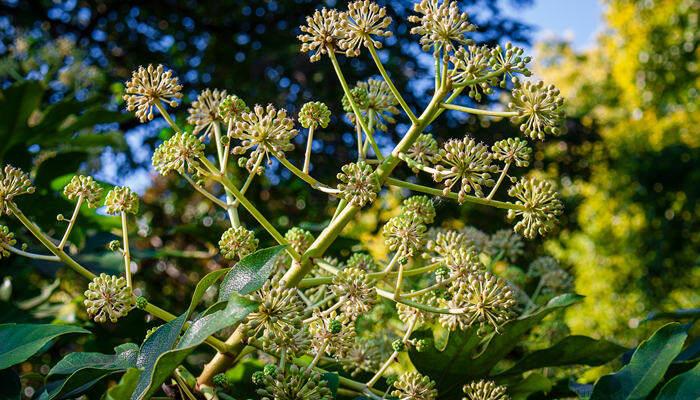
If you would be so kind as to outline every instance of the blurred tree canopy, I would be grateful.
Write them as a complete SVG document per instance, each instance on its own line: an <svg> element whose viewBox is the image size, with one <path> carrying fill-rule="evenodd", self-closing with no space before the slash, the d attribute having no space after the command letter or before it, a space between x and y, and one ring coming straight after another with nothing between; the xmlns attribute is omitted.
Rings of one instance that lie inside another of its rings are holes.
<svg viewBox="0 0 700 400"><path fill-rule="evenodd" d="M549 243L549 249L575 268L577 292L588 296L583 305L569 313L569 322L574 332L630 339L637 335L628 328L635 328L647 312L660 308L697 307L700 301L697 289L700 282L700 115L700 3L692 0L653 0L645 1L609 0L607 4L606 27L594 48L577 54L567 43L550 43L542 48L540 74L561 88L568 105L568 114L572 119L566 144L561 143L548 147L544 153L551 176L558 176L568 203L569 227L560 238Z"/></svg>

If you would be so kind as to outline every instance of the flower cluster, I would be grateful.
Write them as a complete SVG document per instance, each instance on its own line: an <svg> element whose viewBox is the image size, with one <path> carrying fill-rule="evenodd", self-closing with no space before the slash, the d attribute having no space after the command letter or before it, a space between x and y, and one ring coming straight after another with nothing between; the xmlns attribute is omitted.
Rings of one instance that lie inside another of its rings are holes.
<svg viewBox="0 0 700 400"><path fill-rule="evenodd" d="M438 164L432 178L437 182L444 182L445 187L443 191L446 196L455 185L459 184L458 200L461 204L467 195L473 191L479 197L483 196L483 186L493 186L495 183L490 174L497 172L497 166L492 164L493 156L489 151L487 146L468 137L459 140L452 139L445 143L437 157Z"/></svg>
<svg viewBox="0 0 700 400"><path fill-rule="evenodd" d="M10 210L8 204L13 202L15 197L21 195L34 193L35 189L32 185L31 181L26 173L19 169L6 164L3 170L0 170L0 213L10 214Z"/></svg>
<svg viewBox="0 0 700 400"><path fill-rule="evenodd" d="M514 227L515 231L530 239L534 238L537 234L544 235L553 229L559 215L562 213L563 207L558 195L554 190L550 182L523 178L508 190L508 194L517 199L515 203L523 208L508 210L508 219L521 218Z"/></svg>
<svg viewBox="0 0 700 400"><path fill-rule="evenodd" d="M155 169L162 175L166 175L173 171L177 172L180 174L195 172L200 158L204 157L204 144L199 141L194 135L187 133L177 133L173 136L164 142L156 149L152 157L152 163Z"/></svg>
<svg viewBox="0 0 700 400"><path fill-rule="evenodd" d="M498 160L503 161L509 164L514 164L519 167L528 167L532 151L532 150L523 139L515 138L509 138L495 143L494 144L491 149L494 158Z"/></svg>
<svg viewBox="0 0 700 400"><path fill-rule="evenodd" d="M304 305L294 288L285 288L282 282L278 281L274 282L270 281L266 281L262 288L249 296L250 299L260 304L258 310L251 313L247 316L246 323L247 328L255 335L261 332L264 338L271 339L285 336L297 331L301 328L301 316L304 309Z"/></svg>
<svg viewBox="0 0 700 400"><path fill-rule="evenodd" d="M394 384L395 390L390 394L400 399L423 400L433 400L437 398L438 393L436 389L435 390L436 383L426 376L424 376L416 372L410 372L401 375L398 380Z"/></svg>
<svg viewBox="0 0 700 400"><path fill-rule="evenodd" d="M358 0L348 4L348 10L340 14L340 32L343 34L338 43L340 48L350 57L359 55L363 46L381 48L382 44L371 36L388 37L392 35L391 31L386 30L391 23L391 18L386 15L386 9L368 0Z"/></svg>
<svg viewBox="0 0 700 400"><path fill-rule="evenodd" d="M229 123L234 121L240 116L244 113L250 112L250 110L246 104L244 100L235 95L228 95L219 102L218 112L219 116L224 122Z"/></svg>
<svg viewBox="0 0 700 400"><path fill-rule="evenodd" d="M126 93L123 97L126 102L128 111L136 111L136 115L142 123L152 120L154 116L153 108L162 103L169 104L172 108L177 106L177 100L182 98L182 87L179 83L178 78L173 76L172 71L165 71L161 64L156 67L150 65L146 68L140 67L132 73L132 78L127 82L125 92Z"/></svg>
<svg viewBox="0 0 700 400"><path fill-rule="evenodd" d="M512 117L513 122L519 124L521 132L532 139L537 139L544 140L546 134L558 135L562 133L562 129L565 115L563 109L563 99L560 95L559 90L552 85L545 86L542 81L535 83L528 81L517 84L512 93L512 102L507 105L511 110L517 112L516 116Z"/></svg>
<svg viewBox="0 0 700 400"><path fill-rule="evenodd" d="M285 239L289 242L291 247L299 253L303 253L310 247L314 240L314 236L310 232L303 229L297 227L293 227L285 233Z"/></svg>
<svg viewBox="0 0 700 400"><path fill-rule="evenodd" d="M482 380L471 382L463 387L463 391L466 396L463 400L509 400L510 398L507 394L505 387L497 385L492 381Z"/></svg>
<svg viewBox="0 0 700 400"><path fill-rule="evenodd" d="M294 150L294 145L290 142L298 133L291 118L287 118L287 112L283 109L277 110L272 104L265 107L256 104L252 112L244 113L237 118L232 134L233 138L240 140L240 144L232 149L233 154L241 155L251 150L248 158L243 157L239 158L239 164L245 166L250 173L261 173L263 169L255 170L259 158L272 156L284 157L284 152Z"/></svg>
<svg viewBox="0 0 700 400"><path fill-rule="evenodd" d="M199 95L188 110L188 114L187 122L194 126L193 135L201 134L205 137L211 136L214 128L214 124L223 121L219 110L223 100L227 98L227 92L224 90L220 91L217 89L213 90L205 89Z"/></svg>
<svg viewBox="0 0 700 400"><path fill-rule="evenodd" d="M76 175L71 180L64 188L63 194L70 200L73 200L77 198L82 198L90 208L97 208L99 205L102 198L103 190L101 186L90 176Z"/></svg>
<svg viewBox="0 0 700 400"><path fill-rule="evenodd" d="M425 240L426 227L421 218L412 213L403 213L388 220L383 229L383 235L385 239L385 243L390 251L394 251L408 257L412 255L421 248Z"/></svg>
<svg viewBox="0 0 700 400"><path fill-rule="evenodd" d="M309 59L313 62L318 61L322 55L330 52L334 52L338 46L338 42L341 38L341 20L340 14L336 9L323 9L315 11L313 15L306 17L306 25L300 27L303 34L298 36L298 40L302 41L301 51L305 53L308 52L312 53Z"/></svg>
<svg viewBox="0 0 700 400"><path fill-rule="evenodd" d="M451 0L422 0L413 7L418 14L409 17L409 21L418 25L411 29L411 33L421 36L420 42L425 52L432 48L436 51L443 50L446 54L455 50L456 46L469 44L471 41L464 36L468 33L476 30L476 26L470 23L468 13L460 11L457 1Z"/></svg>
<svg viewBox="0 0 700 400"><path fill-rule="evenodd" d="M434 137L430 134L421 134L411 146L407 152L405 160L414 173L417 173L421 170L419 166L431 165L436 161L439 150L438 144Z"/></svg>
<svg viewBox="0 0 700 400"><path fill-rule="evenodd" d="M13 246L17 243L13 233L9 231L9 227L0 224L0 259L9 257L10 255L8 248Z"/></svg>
<svg viewBox="0 0 700 400"><path fill-rule="evenodd" d="M116 187L109 191L105 200L106 212L109 214L115 215L123 213L132 214L138 213L139 201L137 194L132 191L129 187Z"/></svg>
<svg viewBox="0 0 700 400"><path fill-rule="evenodd" d="M362 269L355 267L349 267L342 270L334 277L331 289L338 298L344 298L340 310L343 314L353 319L369 311L372 307L376 300L376 294L367 275Z"/></svg>
<svg viewBox="0 0 700 400"><path fill-rule="evenodd" d="M298 119L302 127L309 129L315 129L319 127L326 128L330 120L331 112L325 104L321 102L309 102L304 104L299 112Z"/></svg>
<svg viewBox="0 0 700 400"><path fill-rule="evenodd" d="M255 237L252 231L246 229L240 226L230 228L224 232L219 242L220 251L224 258L234 260L239 260L252 253L256 250L259 242Z"/></svg>
<svg viewBox="0 0 700 400"><path fill-rule="evenodd" d="M333 395L326 381L322 379L319 373L309 369L299 367L295 365L292 365L287 368L279 368L271 373L263 373L260 383L263 388L257 390L258 395L262 396L262 400L284 399L293 400L293 399L316 400L333 400Z"/></svg>
<svg viewBox="0 0 700 400"><path fill-rule="evenodd" d="M135 300L130 288L127 286L125 278L108 275L103 273L92 280L84 294L85 298L84 303L86 307L88 315L93 318L96 322L104 323L108 319L114 323L120 318L126 316L135 304Z"/></svg>
<svg viewBox="0 0 700 400"><path fill-rule="evenodd" d="M344 165L341 170L342 172L337 174L337 178L340 182L337 187L344 199L350 203L361 207L375 200L380 189L379 181L371 166L362 160L358 162Z"/></svg>

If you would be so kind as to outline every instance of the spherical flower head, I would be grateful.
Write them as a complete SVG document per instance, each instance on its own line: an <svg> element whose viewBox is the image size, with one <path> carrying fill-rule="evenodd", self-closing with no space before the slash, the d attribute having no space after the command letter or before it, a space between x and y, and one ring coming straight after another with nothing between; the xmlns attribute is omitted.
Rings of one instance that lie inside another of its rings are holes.
<svg viewBox="0 0 700 400"><path fill-rule="evenodd" d="M477 381L471 382L463 387L463 391L466 396L462 400L510 400L510 398L507 394L506 387L497 385L492 381L481 380Z"/></svg>
<svg viewBox="0 0 700 400"><path fill-rule="evenodd" d="M396 123L395 115L399 113L399 109L397 108L398 100L391 91L389 86L384 80L368 79L370 80L358 82L356 86L367 91L368 99L367 106L364 108L360 107L364 113L373 112L375 128L381 131L386 132L388 128L387 125Z"/></svg>
<svg viewBox="0 0 700 400"><path fill-rule="evenodd" d="M485 249L487 254L488 254L492 257L500 257L511 262L515 262L524 252L524 243L521 236L508 229L504 229L496 232L490 237Z"/></svg>
<svg viewBox="0 0 700 400"><path fill-rule="evenodd" d="M387 221L383 228L383 234L386 244L390 251L396 251L408 257L413 255L416 251L420 250L425 240L426 227L421 219L412 214L402 214L393 217Z"/></svg>
<svg viewBox="0 0 700 400"><path fill-rule="evenodd" d="M544 235L552 230L563 210L563 205L560 200L557 192L555 192L551 183L547 181L541 181L534 179L523 178L509 189L508 194L512 197L516 198L515 204L524 208L508 210L508 218L512 220L517 217L521 218L514 227L514 230L529 239L533 239L537 234Z"/></svg>
<svg viewBox="0 0 700 400"><path fill-rule="evenodd" d="M298 227L293 227L285 233L285 238L290 244L293 249L299 253L303 253L310 247L314 240L314 236L310 232L305 230Z"/></svg>
<svg viewBox="0 0 700 400"><path fill-rule="evenodd" d="M423 0L413 6L418 15L409 16L409 21L418 25L410 30L411 34L421 35L420 43L425 51L429 51L431 47L435 50L442 49L447 57L449 53L454 51L457 46L462 45L467 45L472 42L464 36L467 33L476 30L476 26L470 23L468 13L460 11L457 1L451 0L443 0L440 4L440 0Z"/></svg>
<svg viewBox="0 0 700 400"><path fill-rule="evenodd" d="M287 368L278 368L274 374L263 374L259 378L263 387L257 390L257 394L264 400L333 400L333 395L326 381L322 379L320 374L313 370L292 365Z"/></svg>
<svg viewBox="0 0 700 400"><path fill-rule="evenodd" d="M156 67L150 65L146 68L140 66L137 70L132 72L132 78L126 84L126 94L122 97L126 102L128 111L136 111L136 115L142 123L153 119L154 116L153 109L157 103L162 102L175 108L178 104L177 99L182 98L182 87L179 83L178 78L173 76L171 71L165 71L161 64Z"/></svg>
<svg viewBox="0 0 700 400"><path fill-rule="evenodd" d="M257 249L259 240L255 238L253 232L242 227L239 226L230 228L224 232L219 242L220 251L224 258L232 260L239 260L252 253Z"/></svg>
<svg viewBox="0 0 700 400"><path fill-rule="evenodd" d="M461 139L452 139L448 141L438 155L437 161L441 163L436 166L436 171L433 175L433 179L437 182L444 182L443 194L448 195L454 186L459 184L458 200L460 204L464 202L466 196L473 191L476 196L483 197L483 186L493 186L495 183L490 174L497 172L497 166L492 164L493 156L488 150L487 146L468 137Z"/></svg>
<svg viewBox="0 0 700 400"><path fill-rule="evenodd" d="M465 329L477 323L483 328L490 325L497 333L499 328L513 316L513 309L516 305L513 292L506 282L488 272L473 273L468 279L450 287L452 298L445 306L449 308L460 308L466 310L463 315L444 314L440 316L441 322L451 329L459 328Z"/></svg>
<svg viewBox="0 0 700 400"><path fill-rule="evenodd" d="M97 208L99 205L102 198L103 190L97 182L90 176L77 175L72 177L71 181L64 187L63 193L70 201L81 197L87 204L91 208Z"/></svg>
<svg viewBox="0 0 700 400"><path fill-rule="evenodd" d="M421 134L411 146L407 152L406 151L407 158L406 162L413 172L417 174L420 170L419 166L429 166L433 164L439 151L438 144L434 137L430 134Z"/></svg>
<svg viewBox="0 0 700 400"><path fill-rule="evenodd" d="M377 344L366 340L356 340L352 348L347 353L343 359L339 360L345 370L349 372L354 377L364 372L373 372L380 368L381 362L381 353L378 349Z"/></svg>
<svg viewBox="0 0 700 400"><path fill-rule="evenodd" d="M359 56L362 47L369 47L382 48L382 43L371 36L388 37L392 36L392 32L386 30L391 23L392 19L386 15L386 9L369 0L358 0L348 4L348 10L340 14L340 29L342 36L338 42L339 46L345 53L348 57Z"/></svg>
<svg viewBox="0 0 700 400"><path fill-rule="evenodd" d="M463 234L454 230L446 230L441 229L437 230L431 230L431 234L435 236L429 240L426 246L429 251L434 253L438 256L433 258L433 262L439 262L445 259L452 253L461 248L468 248L469 244Z"/></svg>
<svg viewBox="0 0 700 400"><path fill-rule="evenodd" d="M340 311L352 319L356 319L359 316L370 311L375 303L377 295L366 273L361 269L354 267L349 267L339 271L333 280L333 284L331 287L332 292L339 298L344 298L345 300L340 307Z"/></svg>
<svg viewBox="0 0 700 400"><path fill-rule="evenodd" d="M531 159L532 150L528 145L526 141L518 138L510 138L496 142L492 147L491 150L495 159L503 161L507 163L512 163L519 167L525 167L529 165L530 157Z"/></svg>
<svg viewBox="0 0 700 400"><path fill-rule="evenodd" d="M340 28L341 24L340 18L340 14L337 10L323 8L319 11L317 9L312 16L306 16L306 25L299 28L304 33L296 37L302 43L301 47L301 51L305 53L311 53L310 60L314 62L318 61L322 55L326 54L330 51L336 51L338 46L338 42L342 35Z"/></svg>
<svg viewBox="0 0 700 400"><path fill-rule="evenodd" d="M211 90L205 88L199 95L188 110L188 114L187 123L194 125L193 132L194 135L202 134L205 137L212 135L214 124L223 121L219 113L219 108L222 101L228 96L225 90L220 91L217 89Z"/></svg>
<svg viewBox="0 0 700 400"><path fill-rule="evenodd" d="M531 277L540 277L555 270L560 269L559 262L554 258L550 256L541 256L532 261L529 266L527 275Z"/></svg>
<svg viewBox="0 0 700 400"><path fill-rule="evenodd" d="M267 281L263 287L248 297L259 304L258 310L249 314L245 323L247 328L251 330L255 336L262 331L264 338L272 339L286 335L285 331L296 330L301 329L301 318L305 307L298 295L296 289L285 287L282 282L275 282Z"/></svg>
<svg viewBox="0 0 700 400"><path fill-rule="evenodd" d="M97 322L104 323L109 319L112 323L117 322L118 319L127 315L134 305L134 297L130 288L127 287L125 278L108 275L103 273L93 279L84 294L85 298L84 303L86 307L88 315Z"/></svg>
<svg viewBox="0 0 700 400"><path fill-rule="evenodd" d="M324 316L317 311L315 314L316 318L309 325L309 331L312 337L312 347L315 352L323 351L330 356L334 356L339 359L344 358L355 343L356 335L354 321L345 315L339 315L334 311L329 314ZM340 329L336 326L340 323ZM325 343L325 350L323 348Z"/></svg>
<svg viewBox="0 0 700 400"><path fill-rule="evenodd" d="M9 203L13 203L14 197L25 194L30 194L34 193L35 189L32 185L31 181L26 173L19 169L6 164L3 170L0 170L0 215L3 213L8 215L10 214Z"/></svg>
<svg viewBox="0 0 700 400"><path fill-rule="evenodd" d="M491 68L495 71L503 71L500 86L506 87L506 77L510 77L515 84L518 80L515 74L521 74L527 77L531 76L531 71L526 67L531 61L531 57L527 56L523 56L524 52L522 48L514 46L511 42L505 44L505 49L498 45L491 50L491 56L489 62Z"/></svg>
<svg viewBox="0 0 700 400"><path fill-rule="evenodd" d="M489 67L490 49L485 46L471 45L467 47L460 47L450 59L453 67L449 74L449 78L455 87L466 87L468 96L478 101L482 100L482 95L487 95L493 93L492 86L497 82L497 78Z"/></svg>
<svg viewBox="0 0 700 400"><path fill-rule="evenodd" d="M391 395L401 399L422 400L433 400L437 398L438 392L435 388L436 383L426 376L424 376L416 372L410 372L401 375L397 381L395 381L393 385L396 390L392 391Z"/></svg>
<svg viewBox="0 0 700 400"><path fill-rule="evenodd" d="M356 268L366 272L370 272L376 270L376 264L372 256L366 253L353 253L351 257L346 261L347 268Z"/></svg>
<svg viewBox="0 0 700 400"><path fill-rule="evenodd" d="M162 175L166 175L173 171L175 171L181 174L195 172L200 158L204 157L204 151L205 145L193 135L185 132L186 133L177 133L160 145L154 152L152 159L152 163L155 169Z"/></svg>
<svg viewBox="0 0 700 400"><path fill-rule="evenodd" d="M218 109L218 114L221 119L227 123L233 120L234 121L240 116L244 113L250 112L250 110L243 99L235 95L227 95L220 101Z"/></svg>
<svg viewBox="0 0 700 400"><path fill-rule="evenodd" d="M378 179L372 167L364 161L360 161L356 163L350 163L343 166L341 170L343 172L337 174L337 179L340 181L337 187L342 197L351 204L361 207L375 200L381 187Z"/></svg>
<svg viewBox="0 0 700 400"><path fill-rule="evenodd" d="M307 102L302 107L298 116L299 121L302 126L307 129L315 129L319 127L326 128L330 121L331 112L325 104L321 102Z"/></svg>
<svg viewBox="0 0 700 400"><path fill-rule="evenodd" d="M308 330L305 326L295 326L288 329L280 330L271 336L263 337L261 341L264 350L279 354L283 350L286 357L290 359L303 356L303 354L307 353L311 347L311 342Z"/></svg>
<svg viewBox="0 0 700 400"><path fill-rule="evenodd" d="M532 139L537 139L544 140L546 134L557 135L561 134L565 118L565 114L563 108L564 101L560 94L560 91L552 85L545 86L542 81L535 83L528 81L516 84L512 92L512 102L508 104L509 109L518 113L517 115L511 118L513 122L520 125L520 131L524 134Z"/></svg>
<svg viewBox="0 0 700 400"><path fill-rule="evenodd" d="M108 192L105 200L106 212L109 214L115 215L123 213L131 214L135 214L138 212L139 204L139 200L137 194L127 187L116 187Z"/></svg>
<svg viewBox="0 0 700 400"><path fill-rule="evenodd" d="M7 248L16 245L16 239L14 238L14 234L10 231L8 227L0 224L0 259L10 257L10 253Z"/></svg>
<svg viewBox="0 0 700 400"><path fill-rule="evenodd" d="M369 93L366 87L361 87L359 84L350 90L350 94L354 103L358 108L362 112L366 110L369 106ZM344 111L354 116L354 111L348 98L347 95L343 95L341 100L342 106Z"/></svg>
<svg viewBox="0 0 700 400"><path fill-rule="evenodd" d="M404 200L401 205L401 213L414 213L418 218L422 219L424 224L430 224L433 222L436 215L435 208L431 199L424 195L414 195Z"/></svg>
<svg viewBox="0 0 700 400"><path fill-rule="evenodd" d="M265 108L257 104L251 112L242 114L236 121L232 136L242 142L232 149L233 154L244 154L252 149L248 159L241 158L249 172L259 173L262 171L252 171L259 157L273 155L277 157L284 157L284 152L295 149L292 140L298 133L291 118L287 118L287 112L283 109L278 110L270 104Z"/></svg>

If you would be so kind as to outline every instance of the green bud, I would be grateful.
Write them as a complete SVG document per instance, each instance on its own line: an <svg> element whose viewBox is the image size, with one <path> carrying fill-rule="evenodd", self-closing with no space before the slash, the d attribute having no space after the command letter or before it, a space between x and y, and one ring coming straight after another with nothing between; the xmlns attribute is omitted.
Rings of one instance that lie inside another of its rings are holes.
<svg viewBox="0 0 700 400"><path fill-rule="evenodd" d="M264 378L265 376L263 372L261 371L257 371L253 373L252 377L252 381L255 385L260 386L262 386L264 383Z"/></svg>
<svg viewBox="0 0 700 400"><path fill-rule="evenodd" d="M340 333L342 328L342 323L340 320L336 319L335 319L330 322L330 329L329 329L331 333L336 334Z"/></svg>
<svg viewBox="0 0 700 400"><path fill-rule="evenodd" d="M148 300L144 297L142 296L138 296L136 299L135 303L136 307L143 310L144 309L145 309L148 304Z"/></svg>
<svg viewBox="0 0 700 400"><path fill-rule="evenodd" d="M277 369L277 367L273 364L266 364L263 369L263 373L268 376L274 375L276 373Z"/></svg>
<svg viewBox="0 0 700 400"><path fill-rule="evenodd" d="M398 339L392 342L392 349L397 352L403 352L406 350L406 346L404 342L402 340Z"/></svg>

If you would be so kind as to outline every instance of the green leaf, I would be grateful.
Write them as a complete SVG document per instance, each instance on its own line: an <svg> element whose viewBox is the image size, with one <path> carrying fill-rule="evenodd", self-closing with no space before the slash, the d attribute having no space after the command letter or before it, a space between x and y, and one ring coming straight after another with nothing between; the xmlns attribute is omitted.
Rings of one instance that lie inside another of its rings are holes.
<svg viewBox="0 0 700 400"><path fill-rule="evenodd" d="M687 326L676 323L671 323L662 327L639 346L632 356L630 362L616 373L601 377L595 385L592 393L591 400L624 399L628 400L645 399L647 396L662 379L667 369L674 359L681 351L687 335Z"/></svg>
<svg viewBox="0 0 700 400"><path fill-rule="evenodd" d="M545 376L539 373L531 373L526 378L519 382L508 387L508 393L511 397L512 400L523 400L527 399L529 395L540 392L548 393L552 389L553 383Z"/></svg>
<svg viewBox="0 0 700 400"><path fill-rule="evenodd" d="M694 368L682 374L676 376L663 386L656 400L673 400L696 399L700 398L700 364L697 364Z"/></svg>
<svg viewBox="0 0 700 400"><path fill-rule="evenodd" d="M122 400L129 399L134 391L138 382L141 371L136 368L130 368L125 373L118 384L110 388L105 395L105 400Z"/></svg>
<svg viewBox="0 0 700 400"><path fill-rule="evenodd" d="M276 258L286 246L282 245L259 250L245 257L236 264L230 271L224 279L220 287L219 298L220 301L228 299L234 292L244 295L251 293L261 288L273 270Z"/></svg>
<svg viewBox="0 0 700 400"><path fill-rule="evenodd" d="M7 368L9 369L0 370L0 382L3 384L0 384L0 400L21 400L21 385L20 378L14 370Z"/></svg>
<svg viewBox="0 0 700 400"><path fill-rule="evenodd" d="M0 370L25 361L34 355L50 342L60 336L68 334L90 334L91 332L77 326L44 324L0 324Z"/></svg>
<svg viewBox="0 0 700 400"><path fill-rule="evenodd" d="M418 371L436 381L439 389L446 394L458 391L462 382L488 376L492 368L518 345L520 337L524 335L547 315L555 311L569 306L581 300L583 296L572 294L566 294L554 298L545 306L536 312L510 321L500 328L500 333L492 336L485 341L478 337L475 328L464 331L456 331L451 333L447 345L443 351L436 350L432 351L418 352L414 349L409 350L410 359ZM432 333L424 331L419 331L412 336L417 339L432 339ZM477 348L484 348L480 353L476 352Z"/></svg>
<svg viewBox="0 0 700 400"><path fill-rule="evenodd" d="M167 377L188 353L184 354L177 364L172 365L179 356L173 355L166 356L173 348L189 316L201 299L208 288L230 270L222 269L209 273L198 282L191 299L189 307L182 315L158 328L143 344L137 360L137 366L143 370L132 398L139 399L150 396ZM163 376L162 371L167 371L167 375ZM163 365L160 360L164 357Z"/></svg>
<svg viewBox="0 0 700 400"><path fill-rule="evenodd" d="M193 323L184 334L175 349L166 351L159 355L153 364L145 369L131 399L148 399L157 391L159 387L197 346L203 343L207 337L217 331L240 321L257 308L257 304L247 299L234 294L225 309L201 318ZM151 336L155 335L158 331Z"/></svg>
<svg viewBox="0 0 700 400"><path fill-rule="evenodd" d="M498 375L506 375L519 374L529 370L546 367L570 365L584 365L595 366L604 364L614 359L626 351L626 348L605 340L596 340L589 337L573 335L565 338L556 344L549 348L533 352L522 359L513 367Z"/></svg>
<svg viewBox="0 0 700 400"><path fill-rule="evenodd" d="M115 348L115 354L111 355L98 353L70 353L51 369L47 377L46 399L65 399L78 397L107 376L135 367L139 349L137 345L132 343L128 343Z"/></svg>
<svg viewBox="0 0 700 400"><path fill-rule="evenodd" d="M666 312L652 312L647 316L647 320L655 320L664 319L675 320L675 321L683 319L700 319L700 308L693 308L691 309L679 309L674 311Z"/></svg>

